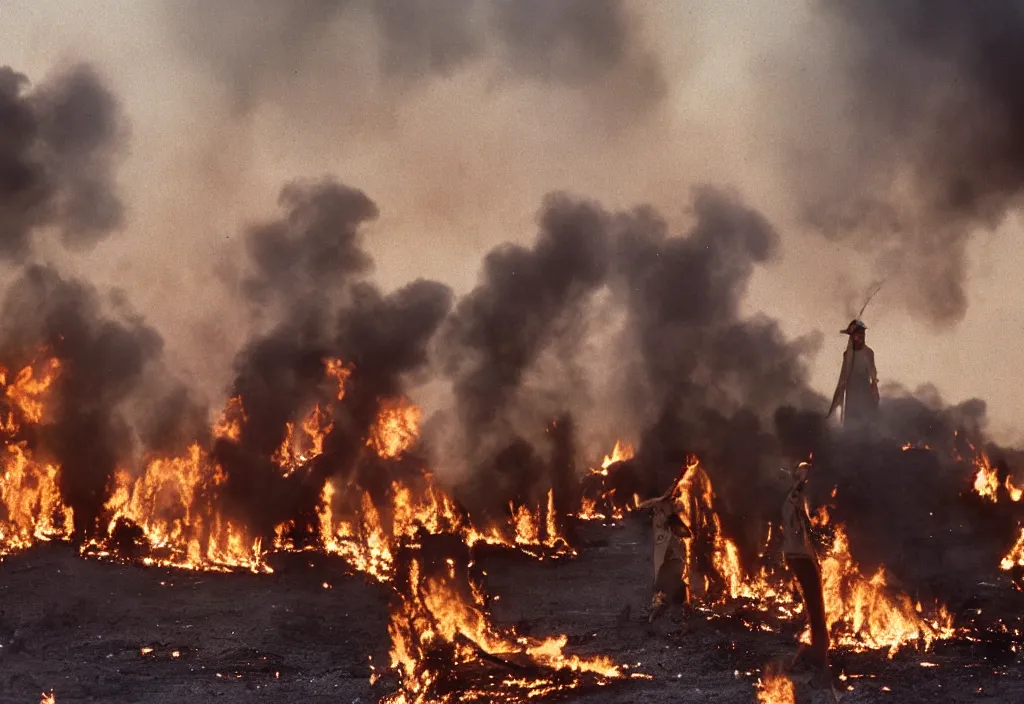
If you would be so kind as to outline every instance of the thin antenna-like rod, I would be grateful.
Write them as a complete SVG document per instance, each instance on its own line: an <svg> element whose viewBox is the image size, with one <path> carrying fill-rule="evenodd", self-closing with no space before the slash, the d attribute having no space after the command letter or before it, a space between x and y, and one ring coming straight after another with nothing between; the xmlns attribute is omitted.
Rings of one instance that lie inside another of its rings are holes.
<svg viewBox="0 0 1024 704"><path fill-rule="evenodd" d="M884 284L888 281L888 277L877 284L869 294L864 303L857 316L858 320L862 319L862 316L868 305Z"/></svg>

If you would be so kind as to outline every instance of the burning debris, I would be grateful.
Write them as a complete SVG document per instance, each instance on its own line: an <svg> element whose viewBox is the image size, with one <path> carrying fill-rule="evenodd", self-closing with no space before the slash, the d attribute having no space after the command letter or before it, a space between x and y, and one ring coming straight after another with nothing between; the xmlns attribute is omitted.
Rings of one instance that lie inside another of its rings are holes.
<svg viewBox="0 0 1024 704"><path fill-rule="evenodd" d="M392 640L391 667L401 674L399 691L383 700L392 704L484 700L525 701L587 686L602 686L628 676L624 669L605 657L584 658L564 653L567 640L564 636L539 639L517 635L514 630L495 628L487 615L480 586L469 577L470 562L465 545L424 534L405 546L397 576L389 631Z"/></svg>

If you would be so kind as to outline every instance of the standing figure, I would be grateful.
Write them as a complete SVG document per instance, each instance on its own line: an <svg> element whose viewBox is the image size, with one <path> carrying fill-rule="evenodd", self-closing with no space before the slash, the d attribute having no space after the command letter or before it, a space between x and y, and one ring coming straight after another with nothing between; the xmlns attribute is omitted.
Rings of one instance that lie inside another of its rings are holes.
<svg viewBox="0 0 1024 704"><path fill-rule="evenodd" d="M877 412L879 400L877 372L873 350L865 344L865 335L866 327L862 321L854 319L841 333L849 336L849 342L843 356L842 369L828 414L829 418L838 407L842 406L842 421L844 426L863 425L873 420Z"/></svg>
<svg viewBox="0 0 1024 704"><path fill-rule="evenodd" d="M829 640L820 570L810 531L811 526L803 494L808 478L810 466L802 462L794 471L794 482L787 496L782 510L783 526L783 550L785 562L795 577L809 621L811 640L810 647L802 645L794 662L795 666L807 664L824 673L828 673L828 658Z"/></svg>
<svg viewBox="0 0 1024 704"><path fill-rule="evenodd" d="M685 539L689 537L689 532L679 515L685 508L675 494L675 486L667 493L660 497L648 500L639 505L640 509L653 508L653 519L654 546L653 555L654 577L653 594L649 612L649 621L653 621L667 603L681 604L685 609L689 595L685 580L686 550Z"/></svg>

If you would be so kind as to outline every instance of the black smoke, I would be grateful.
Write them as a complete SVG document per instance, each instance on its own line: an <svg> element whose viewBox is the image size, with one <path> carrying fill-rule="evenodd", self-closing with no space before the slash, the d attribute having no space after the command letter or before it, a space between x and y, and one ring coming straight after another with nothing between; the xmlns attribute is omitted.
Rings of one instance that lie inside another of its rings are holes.
<svg viewBox="0 0 1024 704"><path fill-rule="evenodd" d="M786 407L814 408L825 404L808 386L807 360L816 349L815 339L786 340L776 321L762 314L746 319L739 310L752 272L775 255L779 237L764 217L727 191L707 187L695 190L690 231L672 236L663 221L651 210L640 210L621 220L612 285L628 311L621 355L634 354L638 361L621 383L631 416L645 420L639 457L647 466L663 468L652 478L663 492L687 453L696 453L706 465L727 510L741 528L765 523L774 507L764 505L760 489L777 484L778 467L784 458L773 424Z"/></svg>
<svg viewBox="0 0 1024 704"><path fill-rule="evenodd" d="M609 265L610 216L597 205L556 193L547 198L540 216L540 230L532 248L509 245L498 247L486 256L480 284L460 300L446 323L440 345L446 374L452 381L464 455L477 474L472 481L481 488L469 493L487 498L482 502L492 512L511 500L529 502L542 485L537 478L551 474L527 438L540 432L564 410L560 407L544 407L524 382L545 352L557 346L568 356L560 370L565 373L579 347L580 322L595 291L604 285ZM505 489L496 493L486 488L494 482ZM574 393L563 384L563 394Z"/></svg>
<svg viewBox="0 0 1024 704"><path fill-rule="evenodd" d="M245 414L238 440L222 438L215 444L214 457L227 474L224 492L227 509L259 535L270 536L277 525L294 520L299 538L311 533L323 484L331 477L353 478L353 473L362 471L360 486L368 490L376 483L378 499L390 482L377 457L365 445L383 402L401 399L407 375L416 374L427 362L427 344L451 306L452 292L442 284L419 280L386 295L365 279L373 264L361 241L365 225L377 217L377 207L364 193L331 180L286 185L279 200L285 212L278 219L250 227L245 240L253 268L242 289L258 318L276 311L277 322L248 340L235 358L236 375L229 394L240 398ZM294 475L284 476L272 457L286 437L288 423L298 424L316 405L330 412L333 426L324 441L323 453ZM340 360L351 371L339 400L337 382L326 371L329 360Z"/></svg>
<svg viewBox="0 0 1024 704"><path fill-rule="evenodd" d="M130 460L136 448L136 432L122 410L138 391L150 367L160 362L162 338L126 307L120 294L105 299L89 283L62 275L54 266L32 262L36 237L49 228L56 232L63 244L74 251L87 249L119 228L124 209L115 186L114 168L122 151L125 128L118 101L90 66L78 63L32 88L26 77L7 67L0 68L0 255L22 268L12 274L0 308L0 348L12 374L18 369L53 359L61 364L52 395L59 400L27 438L39 454L62 467L58 483L64 502L74 510L75 534L82 540L96 532L115 468ZM156 434L173 432L174 423L163 422L163 430L144 422Z"/></svg>
<svg viewBox="0 0 1024 704"><path fill-rule="evenodd" d="M36 452L60 465L59 486L63 500L74 510L75 532L79 539L92 537L98 528L115 469L131 459L135 441L132 428L121 407L141 386L148 368L160 359L163 343L157 332L138 319L119 319L109 315L99 294L87 283L62 277L53 267L32 264L8 288L0 309L2 358L22 366L51 356L60 362L60 371L50 393L56 400L38 428Z"/></svg>
<svg viewBox="0 0 1024 704"><path fill-rule="evenodd" d="M114 186L114 169L121 151L124 126L119 104L91 67L80 63L31 89L27 77L8 67L0 67L0 256L20 262L32 252L32 236L43 227L55 227L65 245L76 250L90 247L122 225L123 206Z"/></svg>

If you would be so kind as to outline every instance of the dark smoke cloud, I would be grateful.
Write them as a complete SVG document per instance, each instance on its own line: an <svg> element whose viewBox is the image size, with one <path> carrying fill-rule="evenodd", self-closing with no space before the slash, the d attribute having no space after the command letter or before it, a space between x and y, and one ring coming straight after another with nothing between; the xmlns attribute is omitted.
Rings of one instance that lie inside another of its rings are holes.
<svg viewBox="0 0 1024 704"><path fill-rule="evenodd" d="M620 356L637 360L625 369L618 395L632 419L639 419L641 438L637 466L648 473L645 490L650 496L664 491L689 453L696 453L707 466L737 536L758 531L778 511L763 498L774 493L785 451L774 426L787 437L811 438L816 428L798 429L801 408L816 411L819 423L826 402L809 388L807 362L817 348L817 339L786 340L777 322L761 314L746 320L739 309L755 267L769 261L778 247L778 235L765 218L728 191L704 186L693 193L693 225L683 236L672 236L660 216L647 208L620 217L611 287L627 310L626 328L617 348Z"/></svg>
<svg viewBox="0 0 1024 704"><path fill-rule="evenodd" d="M107 315L98 293L85 282L63 278L51 267L35 265L26 269L7 291L0 310L2 358L24 364L49 354L61 362L61 371L54 386L55 407L38 432L41 451L61 465L59 484L64 501L73 509L77 536L88 537L96 529L116 466L131 458L134 441L132 431L120 407L141 384L148 366L160 358L163 340L139 319L120 319Z"/></svg>
<svg viewBox="0 0 1024 704"><path fill-rule="evenodd" d="M831 23L848 78L841 109L849 124L835 127L852 130L848 148L840 153L845 164L805 164L817 183L809 213L811 221L836 237L858 237L884 256L888 265L913 279L918 290L910 302L912 309L943 325L958 322L966 312L965 249L973 231L996 227L1008 212L1019 206L1024 180L1024 140L1020 128L1024 115L1024 88L1018 79L1024 66L1024 51L1018 38L1024 27L1024 4L1016 1L993 3L916 0L841 2L822 0L823 16Z"/></svg>
<svg viewBox="0 0 1024 704"><path fill-rule="evenodd" d="M257 2L177 3L170 10L174 26L182 30L179 39L190 53L198 52L231 88L236 107L242 111L283 96L294 74L303 71L313 53L341 67L324 80L337 82L331 91L364 75L368 57L392 87L404 89L426 79L448 76L491 55L503 62L497 77L517 81L528 79L549 84L615 92L630 101L631 109L639 113L654 106L666 94L666 83L654 55L643 45L635 19L621 0L569 0L553 3L534 0L486 2L479 0L306 0L285 4L262 1ZM376 58L353 54L375 45ZM622 79L609 83L609 78L620 74Z"/></svg>
<svg viewBox="0 0 1024 704"><path fill-rule="evenodd" d="M378 208L365 194L332 181L293 183L283 188L278 202L288 213L281 219L254 227L247 235L247 246L255 271L243 284L244 293L258 306L281 302L289 310L297 306L309 306L318 310L332 296L344 291L353 278L367 274L372 269L372 259L361 247L358 240L359 228L378 216Z"/></svg>
<svg viewBox="0 0 1024 704"><path fill-rule="evenodd" d="M443 344L447 374L454 380L457 409L466 434L475 443L486 442L492 433L509 430L501 426L527 371L580 315L591 294L605 282L609 255L609 216L595 204L575 201L558 194L547 197L540 218L540 232L532 249L510 245L499 247L486 256L481 284L460 300L448 323ZM539 419L543 425L551 419Z"/></svg>
<svg viewBox="0 0 1024 704"><path fill-rule="evenodd" d="M283 313L279 323L248 341L237 356L232 395L241 397L245 413L239 441L220 440L213 453L229 475L225 493L230 511L263 536L283 521L296 520L298 533L309 533L324 481L333 475L349 476L359 468L378 463L364 444L384 401L402 397L406 375L417 373L428 362L427 344L451 307L452 292L442 284L420 280L385 295L363 278L372 268L372 260L362 247L361 226L378 216L376 206L364 193L332 181L285 186L280 201L286 212L277 220L251 227L246 240L254 270L243 288L255 306L277 305ZM334 425L324 442L323 454L314 461L311 470L287 479L270 459L285 438L287 423L296 423L316 405L330 410ZM343 399L337 400L337 384L325 373L325 361L338 358L351 368ZM373 475L388 484L386 471ZM359 484L369 490L372 481Z"/></svg>
<svg viewBox="0 0 1024 704"><path fill-rule="evenodd" d="M123 207L114 187L114 169L122 140L124 126L117 100L88 65L77 65L30 91L27 78L7 67L0 67L0 255L19 261L30 254L32 234L39 228L51 226L57 229L64 244L73 249L88 248L118 228L122 223Z"/></svg>

